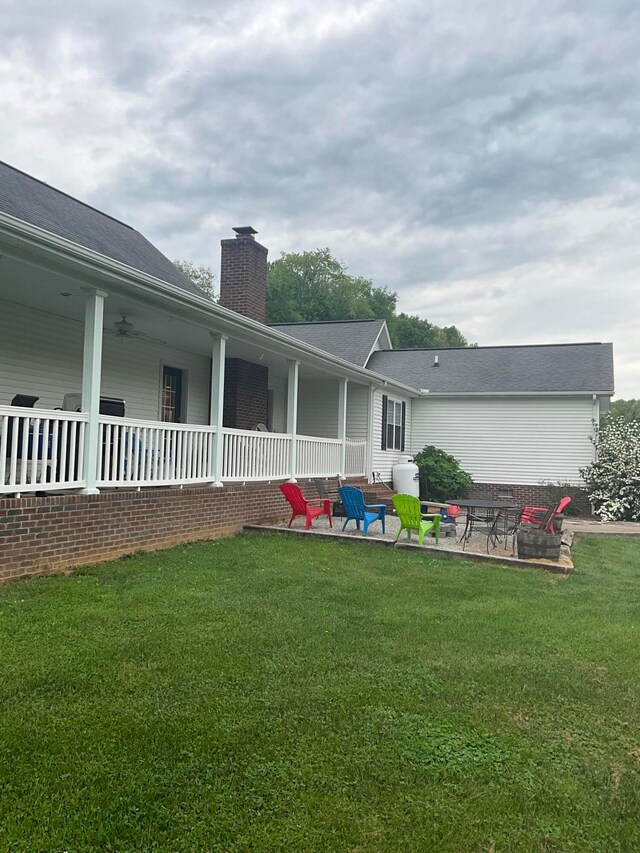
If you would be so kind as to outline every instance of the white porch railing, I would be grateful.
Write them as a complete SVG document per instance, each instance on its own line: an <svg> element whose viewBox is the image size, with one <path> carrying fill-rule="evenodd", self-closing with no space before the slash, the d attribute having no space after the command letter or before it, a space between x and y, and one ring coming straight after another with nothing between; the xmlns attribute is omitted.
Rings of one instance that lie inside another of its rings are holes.
<svg viewBox="0 0 640 853"><path fill-rule="evenodd" d="M242 481L284 479L289 477L289 462L290 436L286 434L270 433L230 429L224 429L223 472L222 477L223 481Z"/></svg>
<svg viewBox="0 0 640 853"><path fill-rule="evenodd" d="M137 420L126 418L99 416L99 453L97 482L99 487L179 485L213 481L212 463L214 429L206 425L189 425Z"/></svg>
<svg viewBox="0 0 640 853"><path fill-rule="evenodd" d="M215 428L207 425L174 424L100 415L99 419L97 471L98 488L117 488L211 483L215 480L214 459ZM82 413L0 406L0 494L84 488L87 484L82 475L83 457L88 414ZM224 428L223 433L222 481L229 482L282 480L291 477L291 439L290 435ZM365 473L367 441L347 439L345 471L340 472L341 440L297 435L296 440L297 459L295 477L359 476Z"/></svg>
<svg viewBox="0 0 640 853"><path fill-rule="evenodd" d="M82 465L87 415L79 413L8 406L0 406L0 493L17 493L85 487L85 482L82 475Z"/></svg>
<svg viewBox="0 0 640 853"><path fill-rule="evenodd" d="M340 470L341 441L337 439L303 436L297 436L297 464L296 477L321 477L335 476Z"/></svg>
<svg viewBox="0 0 640 853"><path fill-rule="evenodd" d="M345 476L364 476L366 472L366 456L367 444L366 440L356 440L346 438L345 472Z"/></svg>

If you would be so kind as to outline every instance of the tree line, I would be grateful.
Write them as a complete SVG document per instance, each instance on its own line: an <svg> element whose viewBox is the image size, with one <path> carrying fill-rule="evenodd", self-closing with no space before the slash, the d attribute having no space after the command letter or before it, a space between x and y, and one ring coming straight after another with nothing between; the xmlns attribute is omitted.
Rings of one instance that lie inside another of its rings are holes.
<svg viewBox="0 0 640 853"><path fill-rule="evenodd" d="M440 327L416 315L397 313L398 294L384 287L376 287L370 279L349 275L346 265L331 255L329 248L300 253L286 253L268 265L266 310L268 323L309 322L326 320L386 319L394 348L415 348L468 346L468 342L455 325ZM178 261L173 262L212 299L216 299L213 273L210 267L193 265L190 261ZM640 399L614 400L609 411L603 418L623 417L625 421L640 421Z"/></svg>
<svg viewBox="0 0 640 853"><path fill-rule="evenodd" d="M371 280L363 277L350 275L344 263L332 256L328 248L298 253L283 253L281 257L268 265L266 304L266 323L306 322L340 320L386 319L394 348L442 348L468 345L467 340L454 325L441 327L418 316L397 311L398 294L385 287L375 286ZM176 265L209 296L215 299L213 270L205 266L197 266L187 261L174 261Z"/></svg>

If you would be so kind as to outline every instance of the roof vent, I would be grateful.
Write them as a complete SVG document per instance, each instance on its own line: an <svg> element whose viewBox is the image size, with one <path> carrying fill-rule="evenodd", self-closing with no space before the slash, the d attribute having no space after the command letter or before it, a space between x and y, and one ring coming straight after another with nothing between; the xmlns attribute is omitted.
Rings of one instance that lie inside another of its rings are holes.
<svg viewBox="0 0 640 853"><path fill-rule="evenodd" d="M435 354L434 359L433 367L439 367L439 355Z"/></svg>

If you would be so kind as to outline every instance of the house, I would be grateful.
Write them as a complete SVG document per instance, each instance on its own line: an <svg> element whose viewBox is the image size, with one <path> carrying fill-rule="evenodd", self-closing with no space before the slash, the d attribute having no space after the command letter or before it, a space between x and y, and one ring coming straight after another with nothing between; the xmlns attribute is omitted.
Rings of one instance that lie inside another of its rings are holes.
<svg viewBox="0 0 640 853"><path fill-rule="evenodd" d="M313 341L383 376L407 383L417 392L409 402L405 396L377 391L372 468L388 481L399 449L389 425L403 403L409 404L403 448L414 454L430 443L455 456L474 479L474 492L488 496L511 495L535 503L546 498L542 483L580 485L580 469L594 459L593 426L608 409L614 388L612 344L592 343L393 350L385 325L378 321L281 324L274 327L307 342ZM315 403L321 411L323 402L318 398Z"/></svg>
<svg viewBox="0 0 640 853"><path fill-rule="evenodd" d="M265 319L267 252L251 227L236 227L234 237L221 240L220 304L213 302L135 229L5 164L0 164L0 543L0 579L115 557L136 550L219 535L257 518L278 515L283 508L274 481L339 475L367 482L376 471L387 481L400 451L414 452L428 442L449 448L482 477L534 485L537 476L577 478L577 467L592 458L585 413L605 404L613 390L610 345L581 345L569 374L566 361L573 348L528 348L519 372L486 350L394 351L384 321L266 326ZM542 460L519 468L519 454L535 457L534 445ZM512 460L503 466L487 462L486 455Z"/></svg>

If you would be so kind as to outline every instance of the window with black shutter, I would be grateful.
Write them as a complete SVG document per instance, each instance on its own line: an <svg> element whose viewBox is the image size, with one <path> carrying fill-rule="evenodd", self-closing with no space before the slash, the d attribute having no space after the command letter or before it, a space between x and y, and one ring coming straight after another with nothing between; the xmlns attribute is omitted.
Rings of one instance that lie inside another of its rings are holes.
<svg viewBox="0 0 640 853"><path fill-rule="evenodd" d="M405 443L406 404L402 402L383 396L382 439L382 449L403 451Z"/></svg>

